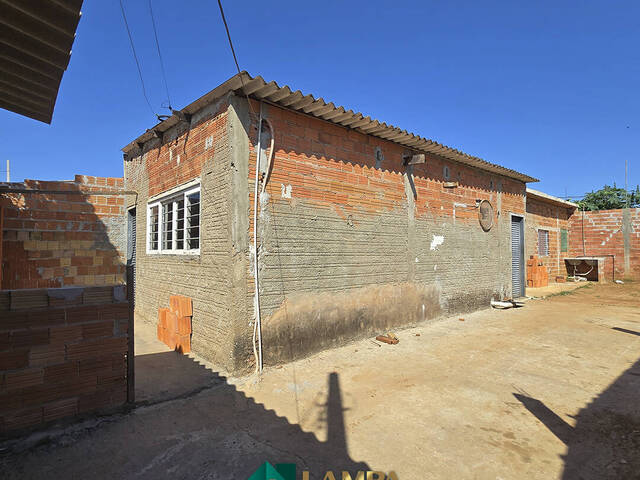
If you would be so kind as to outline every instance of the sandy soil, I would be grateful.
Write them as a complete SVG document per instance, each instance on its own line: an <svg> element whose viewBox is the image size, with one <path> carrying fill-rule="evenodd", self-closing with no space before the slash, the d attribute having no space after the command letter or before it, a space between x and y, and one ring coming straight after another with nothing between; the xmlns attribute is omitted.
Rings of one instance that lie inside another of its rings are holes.
<svg viewBox="0 0 640 480"><path fill-rule="evenodd" d="M311 479L323 478L326 470L349 470L354 477L357 470L394 471L398 479L457 478L543 479L640 478L640 284L595 285L539 300L529 300L522 309L487 310L394 332L401 338L398 345L382 345L367 339L278 368L267 369L259 381L256 377L224 378L204 362L165 351L148 336L138 361L139 396L145 404L128 413L105 417L51 432L36 446L33 438L7 446L0 456L0 478L105 478L246 479L263 461L296 463L298 471L309 470Z"/></svg>

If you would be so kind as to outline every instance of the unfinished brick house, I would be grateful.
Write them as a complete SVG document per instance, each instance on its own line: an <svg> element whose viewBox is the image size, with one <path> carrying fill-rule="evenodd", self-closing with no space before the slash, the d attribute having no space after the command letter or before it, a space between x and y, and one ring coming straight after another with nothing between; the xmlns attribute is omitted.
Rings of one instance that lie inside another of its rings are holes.
<svg viewBox="0 0 640 480"><path fill-rule="evenodd" d="M192 350L232 371L251 367L254 323L260 317L264 363L271 364L291 359L359 337L451 313L470 311L488 305L490 299L524 295L524 219L526 212L526 184L535 178L485 161L291 89L242 72L143 134L124 148L125 188L138 193L127 198L136 233L136 317L155 324L159 308L166 306L172 293L193 298ZM259 289L254 288L257 272Z"/></svg>
<svg viewBox="0 0 640 480"><path fill-rule="evenodd" d="M525 249L526 257L530 258L533 254L542 262L552 280L557 276L567 276L564 258L569 256L569 219L577 208L576 204L527 187Z"/></svg>

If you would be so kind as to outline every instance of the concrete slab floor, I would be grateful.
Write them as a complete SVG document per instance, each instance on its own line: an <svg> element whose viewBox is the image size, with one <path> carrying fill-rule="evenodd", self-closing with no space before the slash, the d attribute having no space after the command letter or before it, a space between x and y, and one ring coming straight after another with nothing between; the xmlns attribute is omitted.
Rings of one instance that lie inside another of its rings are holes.
<svg viewBox="0 0 640 480"><path fill-rule="evenodd" d="M155 403L190 395L223 382L218 375L213 373L214 366L193 354L183 355L173 351L157 339L156 326L148 323L136 322L135 333L136 403L141 404Z"/></svg>
<svg viewBox="0 0 640 480"><path fill-rule="evenodd" d="M566 282L564 283L550 283L545 287L538 287L534 288L530 287L526 287L526 296L529 297L544 298L552 295L561 294L575 290L575 289L585 287L593 282Z"/></svg>
<svg viewBox="0 0 640 480"><path fill-rule="evenodd" d="M255 377L223 379L210 388L187 397L140 407L126 415L115 415L65 429L47 443L21 450L19 445L0 456L0 478L105 478L246 479L263 461L296 463L298 470L310 469L310 479L323 479L326 471L350 470L353 479L357 470L394 471L399 479L499 478L504 479L638 478L640 464L640 284L596 285L566 295L528 301L523 309L487 310L399 331L400 344L382 346L367 339L278 368L268 368L258 382Z"/></svg>

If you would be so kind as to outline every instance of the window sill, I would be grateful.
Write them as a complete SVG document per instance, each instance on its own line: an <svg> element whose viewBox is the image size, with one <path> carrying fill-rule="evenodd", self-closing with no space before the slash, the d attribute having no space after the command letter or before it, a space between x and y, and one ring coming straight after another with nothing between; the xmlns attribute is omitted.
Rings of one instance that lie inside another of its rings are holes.
<svg viewBox="0 0 640 480"><path fill-rule="evenodd" d="M153 251L146 251L147 255L163 255L186 256L200 256L200 249L193 249L195 250L171 251L173 250Z"/></svg>

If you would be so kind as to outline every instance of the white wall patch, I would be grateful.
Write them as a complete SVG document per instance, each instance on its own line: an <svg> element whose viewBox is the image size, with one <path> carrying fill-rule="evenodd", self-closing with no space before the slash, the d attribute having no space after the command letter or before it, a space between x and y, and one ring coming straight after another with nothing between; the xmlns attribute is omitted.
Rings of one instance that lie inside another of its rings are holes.
<svg viewBox="0 0 640 480"><path fill-rule="evenodd" d="M281 184L281 197L287 199L291 199L292 197L292 187L290 184L285 186L284 184Z"/></svg>
<svg viewBox="0 0 640 480"><path fill-rule="evenodd" d="M433 239L430 245L430 250L436 250L438 246L443 244L444 242L444 236L438 235L433 235Z"/></svg>

